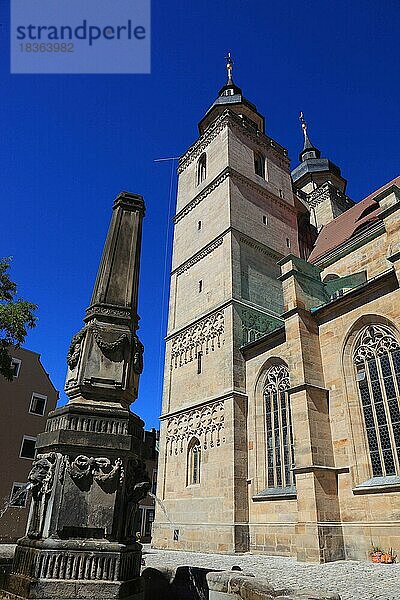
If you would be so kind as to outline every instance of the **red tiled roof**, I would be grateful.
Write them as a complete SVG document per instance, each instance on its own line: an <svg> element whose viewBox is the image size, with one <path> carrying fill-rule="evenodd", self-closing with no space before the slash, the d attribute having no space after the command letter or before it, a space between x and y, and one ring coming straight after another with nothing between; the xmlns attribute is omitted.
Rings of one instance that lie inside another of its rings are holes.
<svg viewBox="0 0 400 600"><path fill-rule="evenodd" d="M400 188L400 175L365 198L324 226L317 238L314 248L309 257L309 262L314 262L319 258L336 248L348 240L359 230L368 223L371 223L378 220L377 216L381 210L378 203L374 198L379 194L394 184Z"/></svg>

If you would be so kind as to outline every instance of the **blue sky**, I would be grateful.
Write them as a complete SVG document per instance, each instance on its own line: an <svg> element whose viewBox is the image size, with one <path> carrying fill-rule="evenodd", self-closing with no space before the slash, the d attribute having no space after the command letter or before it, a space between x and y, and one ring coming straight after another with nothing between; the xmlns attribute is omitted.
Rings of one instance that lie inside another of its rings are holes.
<svg viewBox="0 0 400 600"><path fill-rule="evenodd" d="M25 346L42 354L43 364L63 397L66 352L72 335L81 328L83 315L89 300L109 222L113 200L121 189L143 194L148 208L144 224L139 313L141 317L140 336L145 346L145 371L141 379L140 396L132 409L145 419L147 427L156 426L161 407L161 388L170 260L171 218L174 208L176 180L173 176L173 206L169 215L171 164L153 162L160 157L179 156L197 137L197 124L225 81L224 57L229 49L235 60L234 79L249 100L266 116L266 132L288 149L294 167L302 144L298 116L300 109L304 111L313 143L341 169L348 182L348 194L357 201L399 174L400 93L398 33L400 24L398 1L279 1L205 0L197 3L157 0L152 5L152 74L144 75L9 75L8 6L4 0L0 6L0 66L1 88L0 117L0 180L2 207L0 256L13 256L12 276L18 284L19 294L39 305L37 328L29 333Z"/></svg>

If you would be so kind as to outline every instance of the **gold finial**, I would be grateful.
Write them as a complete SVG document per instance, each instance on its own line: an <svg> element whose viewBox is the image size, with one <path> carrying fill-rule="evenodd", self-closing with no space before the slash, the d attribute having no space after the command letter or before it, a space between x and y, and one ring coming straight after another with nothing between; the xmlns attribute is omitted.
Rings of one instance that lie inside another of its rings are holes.
<svg viewBox="0 0 400 600"><path fill-rule="evenodd" d="M307 124L305 120L303 112L301 110L300 114L299 119L301 123L301 126L304 132L305 135L307 131Z"/></svg>
<svg viewBox="0 0 400 600"><path fill-rule="evenodd" d="M230 52L229 51L226 57L225 56L226 62L226 67L228 75L228 82L226 83L230 84L232 83L232 79L233 61L232 57Z"/></svg>

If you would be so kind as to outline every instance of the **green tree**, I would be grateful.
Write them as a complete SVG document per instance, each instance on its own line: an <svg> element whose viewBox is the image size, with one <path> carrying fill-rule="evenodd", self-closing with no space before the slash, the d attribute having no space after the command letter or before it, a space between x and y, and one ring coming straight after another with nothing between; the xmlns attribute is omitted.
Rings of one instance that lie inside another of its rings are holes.
<svg viewBox="0 0 400 600"><path fill-rule="evenodd" d="M9 350L14 346L19 347L24 341L27 334L27 329L35 327L36 317L33 312L37 309L36 305L22 299L16 298L17 288L16 284L10 280L8 272L10 265L10 258L0 259L0 374L12 382L13 376L11 365L11 357Z"/></svg>

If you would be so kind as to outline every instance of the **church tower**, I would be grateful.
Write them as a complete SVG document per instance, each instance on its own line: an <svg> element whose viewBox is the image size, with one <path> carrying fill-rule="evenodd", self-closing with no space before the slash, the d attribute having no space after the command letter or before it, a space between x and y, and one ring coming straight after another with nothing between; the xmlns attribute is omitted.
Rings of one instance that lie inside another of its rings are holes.
<svg viewBox="0 0 400 600"><path fill-rule="evenodd" d="M309 213L310 223L319 232L322 227L353 206L354 202L345 194L347 182L341 174L339 167L326 158L321 157L321 151L312 144L308 132L308 128L303 114L301 111L300 119L304 137L304 143L303 148L299 155L300 164L291 172L295 190L304 200Z"/></svg>
<svg viewBox="0 0 400 600"><path fill-rule="evenodd" d="M227 81L199 124L199 137L180 159L174 238L161 426L158 495L167 513L157 507L153 533L153 546L163 548L225 552L243 552L249 549L248 521L247 424L246 366L240 347L280 327L283 304L278 261L288 254L299 255L297 226L298 200L293 194L288 152L265 133L264 118L232 79L233 60L227 55Z"/></svg>

